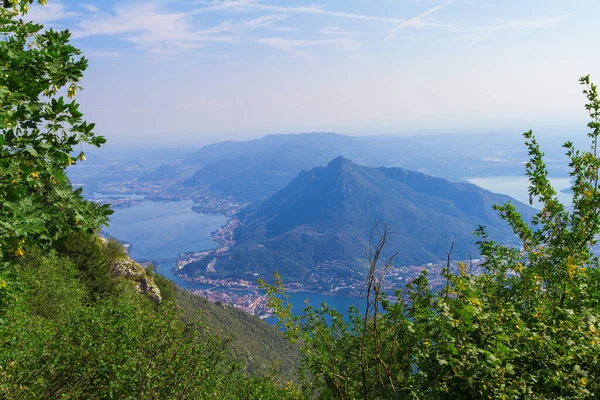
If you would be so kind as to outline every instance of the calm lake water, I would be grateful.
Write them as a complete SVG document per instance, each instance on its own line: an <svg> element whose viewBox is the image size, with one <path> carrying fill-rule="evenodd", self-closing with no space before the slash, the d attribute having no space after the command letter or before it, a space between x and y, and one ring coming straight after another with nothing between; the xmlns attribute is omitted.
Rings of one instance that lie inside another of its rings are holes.
<svg viewBox="0 0 600 400"><path fill-rule="evenodd" d="M177 257L180 253L213 249L218 244L210 239L210 234L226 223L226 216L204 215L191 211L193 201L169 202L154 202L146 201L138 205L127 208L116 209L111 218L110 226L103 231L118 239L133 244L130 253L131 257L137 260L150 259L158 260ZM358 299L344 296L328 296L314 293L302 292L290 293L290 300L294 306L294 312L300 312L305 306L305 300L314 307L319 307L323 301L340 312L346 312L349 306L357 306ZM184 281L172 272L177 262L157 262L158 272L182 287L188 289L207 289L212 286L193 282ZM273 323L269 318L268 322Z"/></svg>
<svg viewBox="0 0 600 400"><path fill-rule="evenodd" d="M525 204L529 204L529 197L528 192L529 182L527 176L500 176L494 177L475 178L469 179L469 182L492 192L508 195ZM569 178L550 178L551 183L557 192L558 197L561 202L566 205L570 205L572 200L572 195L560 191L571 186ZM534 203L533 206L539 208L539 204Z"/></svg>
<svg viewBox="0 0 600 400"><path fill-rule="evenodd" d="M132 244L131 256L135 259L161 259L177 257L181 253L215 248L218 244L210 239L210 234L226 223L226 217L219 215L203 215L191 211L193 201L169 202L155 202L147 201L133 207L116 209L111 218L110 226L103 230L110 235Z"/></svg>

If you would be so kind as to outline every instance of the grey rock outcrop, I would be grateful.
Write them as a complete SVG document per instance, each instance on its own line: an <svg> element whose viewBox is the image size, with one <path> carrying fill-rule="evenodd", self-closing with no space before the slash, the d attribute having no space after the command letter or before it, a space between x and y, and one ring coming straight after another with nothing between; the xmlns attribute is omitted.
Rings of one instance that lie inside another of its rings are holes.
<svg viewBox="0 0 600 400"><path fill-rule="evenodd" d="M110 277L115 279L120 277L132 282L135 286L139 293L143 294L146 296L156 304L160 304L162 300L161 293L153 278L147 274L143 267L129 257L121 257L111 262L110 269Z"/></svg>

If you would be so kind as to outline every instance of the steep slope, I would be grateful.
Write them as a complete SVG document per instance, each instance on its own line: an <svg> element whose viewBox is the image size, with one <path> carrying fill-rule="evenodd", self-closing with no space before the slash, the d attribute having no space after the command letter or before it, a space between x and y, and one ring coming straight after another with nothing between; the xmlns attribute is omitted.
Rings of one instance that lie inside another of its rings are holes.
<svg viewBox="0 0 600 400"><path fill-rule="evenodd" d="M212 332L226 337L230 337L232 341L231 345L235 359L244 363L247 373L266 375L272 367L276 371L282 380L296 380L298 376L298 369L300 365L301 353L297 347L286 340L283 334L274 327L256 317L241 310L229 306L214 304L204 298L194 295L172 283L176 302L181 309L185 322L192 321L200 317Z"/></svg>
<svg viewBox="0 0 600 400"><path fill-rule="evenodd" d="M444 259L451 243L455 241L454 258L464 259L477 254L473 232L480 225L486 226L491 238L506 242L513 238L510 229L492 209L492 204L512 201L520 212L528 216L532 215L532 209L506 196L495 194L470 184L455 183L416 172L397 168L364 168L339 156L325 167L319 167L302 173L288 186L254 209L247 211L241 216L247 220L235 231L236 244L230 251L229 258L221 263L222 272L235 274L255 272L266 275L277 269L289 279L303 280L311 268L326 260L344 260L357 263L365 259L370 232L377 221L390 224L393 231L388 247L389 252L400 252L395 262L400 265L421 264Z"/></svg>

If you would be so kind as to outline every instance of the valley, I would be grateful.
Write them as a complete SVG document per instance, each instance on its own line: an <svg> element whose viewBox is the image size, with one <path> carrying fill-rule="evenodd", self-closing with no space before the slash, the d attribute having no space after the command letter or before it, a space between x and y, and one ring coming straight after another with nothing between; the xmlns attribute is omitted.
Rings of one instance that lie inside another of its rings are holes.
<svg viewBox="0 0 600 400"><path fill-rule="evenodd" d="M592 399L600 396L600 91L595 83L598 59L594 49L600 2L581 2L374 1L288 2L273 0L113 1L3 0L0 11L0 399L265 399Z"/></svg>

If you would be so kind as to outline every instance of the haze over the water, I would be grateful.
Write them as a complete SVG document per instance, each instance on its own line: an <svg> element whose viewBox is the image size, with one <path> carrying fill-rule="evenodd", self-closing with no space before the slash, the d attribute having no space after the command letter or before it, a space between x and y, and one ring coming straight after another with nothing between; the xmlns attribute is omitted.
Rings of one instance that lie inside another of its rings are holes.
<svg viewBox="0 0 600 400"><path fill-rule="evenodd" d="M83 82L85 89L79 96L87 119L97 122L97 131L116 143L182 143L201 144L228 139L245 139L277 132L335 131L344 134L380 134L520 132L532 128L554 135L584 125L585 116L580 106L582 99L576 78L590 72L597 80L600 75L600 54L595 50L600 27L595 21L600 13L600 2L593 0L571 1L558 0L454 1L384 0L332 0L324 2L281 0L175 0L169 1L66 0L31 9L30 18L56 28L70 28L75 43L92 60Z"/></svg>

